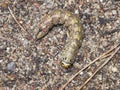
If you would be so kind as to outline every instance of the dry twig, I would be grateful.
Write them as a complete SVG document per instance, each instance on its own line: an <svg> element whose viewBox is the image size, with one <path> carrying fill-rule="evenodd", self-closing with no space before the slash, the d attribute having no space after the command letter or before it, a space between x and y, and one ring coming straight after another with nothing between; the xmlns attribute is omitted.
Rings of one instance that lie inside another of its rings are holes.
<svg viewBox="0 0 120 90"><path fill-rule="evenodd" d="M23 27L17 20L15 16L9 6L8 5L8 9L11 15L15 21L22 30L22 34L21 32L22 36L24 36L23 33L25 34L25 32L28 36L29 34Z"/></svg>
<svg viewBox="0 0 120 90"><path fill-rule="evenodd" d="M8 5L8 9L10 13L15 21L19 26L22 30L26 31L20 24L17 20L13 13L12 12L12 11Z"/></svg>
<svg viewBox="0 0 120 90"><path fill-rule="evenodd" d="M120 48L119 46L112 55L99 67L92 75L93 76L91 76L80 86L79 90L80 90L93 78L95 74L107 64L111 59L118 51Z"/></svg>
<svg viewBox="0 0 120 90"><path fill-rule="evenodd" d="M78 74L79 76L79 73L86 69L88 67L95 62L101 58L105 57L108 56L107 54L108 54L112 51L117 47L119 46L119 44L115 46L101 55L95 59L83 68L80 70L68 80L69 81L65 83L60 89L61 90L62 90L75 78ZM105 55L106 55L106 56L105 56Z"/></svg>

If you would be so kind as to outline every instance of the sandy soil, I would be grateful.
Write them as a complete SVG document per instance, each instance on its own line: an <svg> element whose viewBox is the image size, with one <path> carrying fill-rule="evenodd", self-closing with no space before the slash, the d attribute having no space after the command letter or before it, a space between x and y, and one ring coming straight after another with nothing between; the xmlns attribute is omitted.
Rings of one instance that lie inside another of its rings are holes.
<svg viewBox="0 0 120 90"><path fill-rule="evenodd" d="M68 81L71 77L73 75L77 72L82 68L104 52L108 50L113 46L120 43L120 0L0 0L0 90L57 90ZM73 66L67 70L60 66L59 55L61 51L65 44L64 44L66 36L67 28L60 26L53 27L52 29L45 37L38 41L35 41L35 35L34 31L38 29L38 24L43 16L48 13L57 8L61 8L70 11L75 14L78 15L84 28L84 39L82 45L76 58L75 62ZM100 70L90 81L90 82L83 87L83 90L120 90L120 49L107 65ZM78 90L80 86L96 69L101 63L97 62L86 70L79 75L70 83L65 87L65 90ZM15 20L13 16L16 16L16 21ZM19 26L16 22L17 21L20 25ZM23 28L19 27L22 26Z"/></svg>

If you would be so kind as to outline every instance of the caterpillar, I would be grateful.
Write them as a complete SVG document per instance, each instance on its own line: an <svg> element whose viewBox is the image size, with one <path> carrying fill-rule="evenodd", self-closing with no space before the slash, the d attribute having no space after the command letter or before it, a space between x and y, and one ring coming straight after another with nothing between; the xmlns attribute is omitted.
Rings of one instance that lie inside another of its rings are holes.
<svg viewBox="0 0 120 90"><path fill-rule="evenodd" d="M65 68L66 68L70 67L73 63L75 59L75 58L77 55L77 53L82 43L83 33L83 29L80 23L80 21L78 17L74 14L66 10L62 9L57 9L50 12L50 13L45 15L42 19L39 24L39 29L36 33L36 38L37 40L45 36L49 31L49 29L53 27L54 25L61 24L67 28L68 28L69 31L67 35L66 45L65 46L61 52L60 57L61 65Z"/></svg>

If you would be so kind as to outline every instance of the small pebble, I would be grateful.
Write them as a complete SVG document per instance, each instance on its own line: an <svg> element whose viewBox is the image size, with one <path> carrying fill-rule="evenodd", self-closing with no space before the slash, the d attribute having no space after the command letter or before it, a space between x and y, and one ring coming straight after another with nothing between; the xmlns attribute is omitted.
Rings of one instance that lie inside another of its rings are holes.
<svg viewBox="0 0 120 90"><path fill-rule="evenodd" d="M110 66L109 69L113 72L118 72L118 69L116 67Z"/></svg>
<svg viewBox="0 0 120 90"><path fill-rule="evenodd" d="M11 63L8 63L6 68L7 68L8 71L15 71L15 63L13 62L9 62Z"/></svg>
<svg viewBox="0 0 120 90"><path fill-rule="evenodd" d="M112 12L115 16L117 13L117 11L116 10L112 10Z"/></svg>
<svg viewBox="0 0 120 90"><path fill-rule="evenodd" d="M75 14L79 14L79 10L77 10L79 9L75 10Z"/></svg>

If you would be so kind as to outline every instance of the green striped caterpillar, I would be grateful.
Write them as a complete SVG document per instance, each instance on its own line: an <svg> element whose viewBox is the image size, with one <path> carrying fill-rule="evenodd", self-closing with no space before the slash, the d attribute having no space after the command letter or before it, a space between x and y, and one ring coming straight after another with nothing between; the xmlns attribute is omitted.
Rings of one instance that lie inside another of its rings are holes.
<svg viewBox="0 0 120 90"><path fill-rule="evenodd" d="M45 15L41 21L39 25L39 29L36 33L36 39L39 39L46 35L51 27L55 26L53 25L61 24L68 28L69 31L67 37L66 44L60 55L61 55L60 60L61 60L61 64L64 68L68 68L69 67L73 64L74 60L77 55L77 53L81 45L82 41L83 33L82 33L83 31L82 26L81 26L79 18L75 15L68 11L61 9L57 9L50 12L50 13Z"/></svg>

